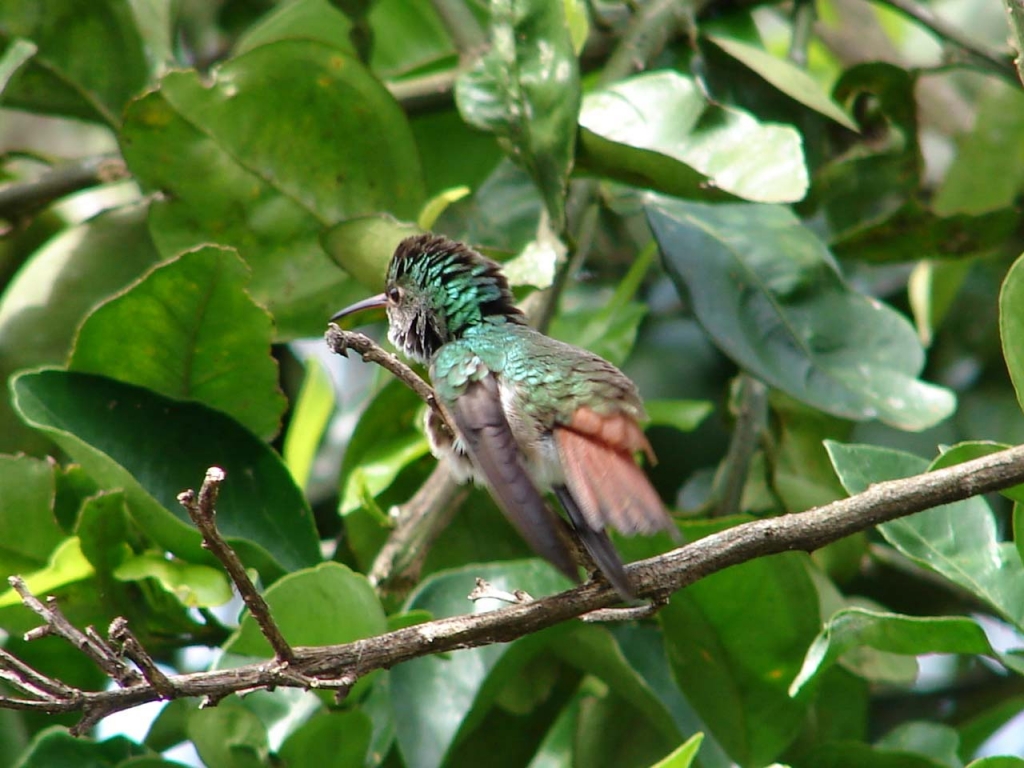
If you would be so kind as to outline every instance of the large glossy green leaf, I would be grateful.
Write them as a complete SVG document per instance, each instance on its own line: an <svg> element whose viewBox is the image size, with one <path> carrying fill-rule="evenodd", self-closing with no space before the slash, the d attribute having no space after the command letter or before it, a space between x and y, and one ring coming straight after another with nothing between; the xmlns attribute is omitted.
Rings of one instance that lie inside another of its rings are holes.
<svg viewBox="0 0 1024 768"><path fill-rule="evenodd" d="M37 570L45 565L51 553L65 537L54 516L54 498L55 488L53 467L47 462L26 456L12 456L0 455L0 577L5 583L7 577L13 574Z"/></svg>
<svg viewBox="0 0 1024 768"><path fill-rule="evenodd" d="M1012 542L1000 542L994 516L986 501L979 496L942 506L880 525L879 530L890 544L917 563L940 574L985 602L1017 627L1024 627L1024 566ZM926 461L912 454L870 445L845 445L828 441L826 446L836 471L849 494L861 493L873 483L916 475L930 469Z"/></svg>
<svg viewBox="0 0 1024 768"><path fill-rule="evenodd" d="M750 373L803 402L831 414L856 420L877 419L902 429L919 430L934 425L952 413L956 400L950 391L918 379L925 359L912 325L899 313L874 299L855 292L844 283L827 248L787 210L781 207L744 204L705 205L652 195L646 207L648 217L664 256L665 265L678 290L689 298L698 320L722 351Z"/></svg>
<svg viewBox="0 0 1024 768"><path fill-rule="evenodd" d="M129 105L121 138L122 150L131 170L145 187L165 193L153 206L149 225L161 251L169 256L210 241L234 247L253 270L251 292L274 313L279 338L316 334L339 303L358 295L358 290L330 261L317 244L321 229L346 218L384 211L412 219L422 203L423 185L418 157L406 119L389 94L358 61L343 51L311 40L284 40L256 48L223 64L206 82L194 71L172 72L162 79L158 88Z"/></svg>
<svg viewBox="0 0 1024 768"><path fill-rule="evenodd" d="M160 258L146 227L146 209L139 205L108 211L83 224L66 229L36 251L16 275L0 299L0 379L5 380L16 370L27 367L65 363L75 331L91 308L129 284ZM25 437L34 435L21 424L11 410L7 397L0 400L0 450L30 450L31 443Z"/></svg>
<svg viewBox="0 0 1024 768"><path fill-rule="evenodd" d="M864 646L889 653L916 656L931 653L947 653L998 656L990 645L983 629L971 619L956 617L915 617L850 607L834 614L828 621L807 652L802 669L790 687L791 695L798 695L802 689L850 650ZM1009 658L1010 663L1017 663Z"/></svg>
<svg viewBox="0 0 1024 768"><path fill-rule="evenodd" d="M761 202L793 202L804 198L809 182L799 134L792 127L760 122L744 110L710 103L694 80L671 70L640 75L586 96L581 114L581 166L586 170L679 196L709 199L729 199L735 196Z"/></svg>
<svg viewBox="0 0 1024 768"><path fill-rule="evenodd" d="M26 423L42 431L88 471L103 488L124 488L135 523L153 540L186 560L208 562L212 557L200 548L200 538L176 498L185 489L199 487L209 466L221 466L228 474L218 499L218 526L248 564L258 568L267 583L285 572L316 564L321 556L310 510L279 457L261 440L224 415L199 404L177 402L147 390L99 376L53 370L21 374L11 382L15 407Z"/></svg>
<svg viewBox="0 0 1024 768"><path fill-rule="evenodd" d="M391 694L398 744L406 765L410 768L435 768L441 764L474 707L485 707L478 699L487 683L491 696L496 694L493 676L502 661L523 644L522 640L509 644L493 645L460 651L444 657L434 656L415 659L391 670ZM549 565L537 560L478 565L436 574L423 583L408 600L405 610L427 610L436 618L494 610L502 607L500 602L490 599L470 603L467 598L476 577L485 579L498 589L507 591L522 589L536 597L552 593L566 587L569 582ZM529 655L518 653L499 669L504 680L513 677ZM530 644L544 641L542 633L524 640Z"/></svg>
<svg viewBox="0 0 1024 768"><path fill-rule="evenodd" d="M579 71L562 3L545 0L490 0L490 28L491 48L471 69L460 76L456 84L456 101L463 120L510 142L513 157L526 168L541 191L555 231L561 231L565 213L564 209L568 178L572 165L580 103Z"/></svg>
<svg viewBox="0 0 1024 768"><path fill-rule="evenodd" d="M790 61L775 56L762 49L736 39L715 35L706 38L730 55L754 71L772 85L787 95L850 130L857 130L857 125L853 120L825 91L811 75Z"/></svg>
<svg viewBox="0 0 1024 768"><path fill-rule="evenodd" d="M72 0L48 0L44 13L34 0L5 0L0 9L0 46L6 47L19 38L31 40L38 48L38 52L12 80L3 95L8 106L104 122L113 126L118 124L121 110L128 99L142 89L147 80L147 62L130 4L116 0L97 0L85 4Z"/></svg>
<svg viewBox="0 0 1024 768"><path fill-rule="evenodd" d="M787 688L799 671L800 659L819 629L817 594L802 555L789 554L754 560L712 575L674 595L659 615L677 684L715 738L734 760L743 765L762 765L774 759L797 736L807 709L807 701L790 698ZM681 530L689 541L731 524L721 522L686 525Z"/></svg>
<svg viewBox="0 0 1024 768"><path fill-rule="evenodd" d="M312 646L344 643L381 634L387 629L387 621L379 599L365 577L338 563L326 562L312 568L289 574L276 582L265 592L265 598L282 633L291 644ZM225 652L251 656L271 656L273 652L251 615L246 613L237 632L224 646Z"/></svg>
<svg viewBox="0 0 1024 768"><path fill-rule="evenodd" d="M152 270L128 290L95 309L81 327L68 365L71 370L94 373L142 386L179 400L195 400L224 412L267 440L277 434L287 404L277 385L278 369L270 351L273 324L267 312L254 303L245 290L250 271L233 250L214 247L205 247L185 254Z"/></svg>

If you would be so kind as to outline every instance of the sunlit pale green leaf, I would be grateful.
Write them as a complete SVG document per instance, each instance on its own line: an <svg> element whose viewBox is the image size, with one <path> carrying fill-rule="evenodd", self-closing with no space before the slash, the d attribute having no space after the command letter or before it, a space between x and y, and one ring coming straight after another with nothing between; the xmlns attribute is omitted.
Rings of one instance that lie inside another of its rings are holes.
<svg viewBox="0 0 1024 768"><path fill-rule="evenodd" d="M643 405L648 414L648 426L670 426L685 432L693 431L714 409L713 404L707 401L685 400L646 400Z"/></svg>
<svg viewBox="0 0 1024 768"><path fill-rule="evenodd" d="M792 202L804 198L809 182L799 135L792 127L761 122L743 110L710 103L695 81L672 70L639 75L586 96L580 118L582 143L580 163L586 170L682 197L732 200L734 196L760 202Z"/></svg>
<svg viewBox="0 0 1024 768"><path fill-rule="evenodd" d="M490 0L490 49L471 69L460 76L456 84L456 100L460 113L468 123L508 141L513 157L526 168L540 190L556 231L562 230L568 177L572 164L580 102L580 88L578 67L562 3L545 0Z"/></svg>
<svg viewBox="0 0 1024 768"><path fill-rule="evenodd" d="M228 602L232 596L231 584L223 570L214 567L168 559L162 555L149 553L127 557L114 571L113 576L122 581L139 581L149 578L156 579L164 589L171 593L186 606L192 608L218 606Z"/></svg>
<svg viewBox="0 0 1024 768"><path fill-rule="evenodd" d="M284 442L282 456L297 485L301 488L306 487L317 451L335 408L335 393L329 376L319 359L312 357L306 360L306 374L296 399Z"/></svg>
<svg viewBox="0 0 1024 768"><path fill-rule="evenodd" d="M29 40L19 38L11 41L0 58L0 94L2 94L11 78L38 50L37 46Z"/></svg>
<svg viewBox="0 0 1024 768"><path fill-rule="evenodd" d="M275 437L287 403L278 386L278 366L269 351L274 329L269 314L251 300L245 288L250 272L234 251L215 247L205 247L185 254L152 270L122 294L104 303L90 314L79 331L69 363L70 370L99 374L141 386L180 400L195 400L227 413L265 439Z"/></svg>
<svg viewBox="0 0 1024 768"><path fill-rule="evenodd" d="M704 735L700 733L696 733L687 740L669 755L662 760L655 764L652 768L690 768L700 748Z"/></svg>
<svg viewBox="0 0 1024 768"><path fill-rule="evenodd" d="M803 402L837 416L856 420L877 419L902 429L919 430L934 425L951 414L956 405L953 392L917 379L924 364L923 351L910 323L896 311L874 299L853 291L842 279L828 249L787 210L779 206L696 204L654 195L647 206L648 217L664 256L665 264L679 291L690 300L697 318L719 348L750 373Z"/></svg>
<svg viewBox="0 0 1024 768"><path fill-rule="evenodd" d="M46 567L40 570L22 575L29 590L34 594L45 594L59 587L88 578L94 573L93 567L82 553L79 539L75 536L67 539L54 550ZM0 594L0 608L20 604L22 599L11 587Z"/></svg>

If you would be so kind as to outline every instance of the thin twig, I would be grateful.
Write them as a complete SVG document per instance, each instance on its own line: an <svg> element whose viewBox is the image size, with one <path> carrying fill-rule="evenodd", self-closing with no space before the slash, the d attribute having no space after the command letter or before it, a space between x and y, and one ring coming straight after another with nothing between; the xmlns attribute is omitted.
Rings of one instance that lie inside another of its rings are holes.
<svg viewBox="0 0 1024 768"><path fill-rule="evenodd" d="M1014 61L1020 82L1024 82L1024 6L1017 0L1005 0L1004 4L1016 54Z"/></svg>
<svg viewBox="0 0 1024 768"><path fill-rule="evenodd" d="M170 698L173 693L173 689L167 676L156 664L152 658L128 627L127 621L122 617L117 617L112 622L108 631L111 640L119 644L124 655L136 664L147 682L151 684L164 698Z"/></svg>
<svg viewBox="0 0 1024 768"><path fill-rule="evenodd" d="M814 0L795 0L792 15L792 25L793 29L788 54L789 61L802 68L806 68L808 61L808 48L812 36L814 24L817 15Z"/></svg>
<svg viewBox="0 0 1024 768"><path fill-rule="evenodd" d="M116 156L104 155L67 163L54 167L32 181L14 183L0 187L0 219L13 220L30 213L74 192L128 178L129 174L123 161Z"/></svg>
<svg viewBox="0 0 1024 768"><path fill-rule="evenodd" d="M212 466L207 473L198 495L190 489L178 495L178 501L187 511L203 537L203 546L208 549L218 558L236 587L260 630L273 649L278 660L285 663L291 662L294 657L292 649L273 620L269 607L252 582L238 556L222 537L215 523L215 505L220 485L225 479L224 470Z"/></svg>
<svg viewBox="0 0 1024 768"><path fill-rule="evenodd" d="M459 53L460 59L464 61L474 58L477 54L487 43L487 38L483 29L464 0L431 0L434 8L452 39Z"/></svg>
<svg viewBox="0 0 1024 768"><path fill-rule="evenodd" d="M751 461L758 447L767 416L767 386L747 373L741 373L738 380L737 409L735 425L730 445L715 482L714 495L718 502L714 511L716 516L724 517L738 513L743 491L749 472Z"/></svg>
<svg viewBox="0 0 1024 768"><path fill-rule="evenodd" d="M911 0L877 0L875 1L890 7L909 17L928 29L940 38L954 45L986 68L1000 75L1017 81L1017 73L1013 65L1012 57L1007 53L993 50L971 39L962 33L959 27L942 19L925 6Z"/></svg>
<svg viewBox="0 0 1024 768"><path fill-rule="evenodd" d="M452 106L454 99L454 86L460 70L452 69L424 75L386 82L387 88L408 114L415 114Z"/></svg>

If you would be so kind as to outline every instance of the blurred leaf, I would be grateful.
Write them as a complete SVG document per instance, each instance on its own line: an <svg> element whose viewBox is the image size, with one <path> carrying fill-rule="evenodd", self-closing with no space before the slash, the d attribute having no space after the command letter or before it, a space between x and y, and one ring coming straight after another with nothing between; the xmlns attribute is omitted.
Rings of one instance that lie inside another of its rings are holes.
<svg viewBox="0 0 1024 768"><path fill-rule="evenodd" d="M49 593L62 586L89 578L95 571L82 552L79 539L72 536L64 540L52 553L46 566L31 573L19 574L24 577L25 584L32 593L37 595ZM0 608L21 604L21 597L12 587L0 593Z"/></svg>
<svg viewBox="0 0 1024 768"><path fill-rule="evenodd" d="M284 742L278 752L289 768L365 768L371 733L371 721L361 710L324 713L312 718L290 735Z"/></svg>
<svg viewBox="0 0 1024 768"><path fill-rule="evenodd" d="M575 765L586 766L590 768L621 768L625 766L650 766L677 745L679 738L669 739L650 724L639 710L632 708L623 698L613 695L592 695L584 698L581 705L575 742Z"/></svg>
<svg viewBox="0 0 1024 768"><path fill-rule="evenodd" d="M164 77L157 88L129 105L121 138L122 151L131 170L146 188L164 193L152 207L150 226L161 252L170 255L211 242L236 248L252 269L251 293L274 314L279 340L318 333L337 304L358 290L326 257L317 244L321 228L355 216L387 211L409 219L421 208L423 188L419 162L406 119L388 92L354 59L341 50L308 40L286 40L258 47L225 63L206 82L194 71L173 72Z"/></svg>
<svg viewBox="0 0 1024 768"><path fill-rule="evenodd" d="M502 264L502 270L512 287L527 285L543 290L551 286L554 282L558 267L567 260L567 247L550 228L545 216L538 229L536 239L528 243L518 255Z"/></svg>
<svg viewBox="0 0 1024 768"><path fill-rule="evenodd" d="M1018 87L993 78L986 82L977 106L973 130L959 137L952 162L932 201L932 207L940 216L960 213L979 214L1014 207L1024 179L1024 149L1016 139L1024 129L1024 99Z"/></svg>
<svg viewBox="0 0 1024 768"><path fill-rule="evenodd" d="M234 55L238 56L260 46L287 39L300 39L318 41L342 51L353 57L357 57L358 53L350 38L352 25L347 16L336 8L329 0L295 0L278 5L249 28L235 45Z"/></svg>
<svg viewBox="0 0 1024 768"><path fill-rule="evenodd" d="M647 426L669 426L684 432L690 432L696 429L714 409L714 405L710 401L694 400L648 400L643 403L649 419Z"/></svg>
<svg viewBox="0 0 1024 768"><path fill-rule="evenodd" d="M0 550L0 578L5 584L7 576L37 570L45 566L52 552L65 538L64 532L60 529L54 516L55 481L53 468L48 462L30 457L0 455Z"/></svg>
<svg viewBox="0 0 1024 768"><path fill-rule="evenodd" d="M0 57L0 95L2 95L10 80L20 68L34 56L39 48L31 41L19 38L8 38L9 44Z"/></svg>
<svg viewBox="0 0 1024 768"><path fill-rule="evenodd" d="M1024 758L1012 756L991 756L972 761L965 768L1024 768Z"/></svg>
<svg viewBox="0 0 1024 768"><path fill-rule="evenodd" d="M398 244L405 238L422 232L419 227L411 223L399 221L387 214L381 214L347 219L324 231L321 237L321 243L324 249L336 263L344 269L361 285L372 291L383 290L387 266ZM339 303L336 309L340 309L343 305ZM333 311L324 316L325 320Z"/></svg>
<svg viewBox="0 0 1024 768"><path fill-rule="evenodd" d="M99 574L109 574L132 553L126 542L128 538L128 521L124 493L118 490L99 493L85 500L78 517L75 529L83 555Z"/></svg>
<svg viewBox="0 0 1024 768"><path fill-rule="evenodd" d="M233 595L231 584L224 572L211 566L190 563L179 560L170 560L157 553L145 553L128 557L114 570L113 574L118 580L129 582L152 578L158 581L163 588L172 594L186 607L193 608L218 606L229 602Z"/></svg>
<svg viewBox="0 0 1024 768"><path fill-rule="evenodd" d="M227 700L216 707L193 710L188 720L187 732L199 755L205 765L220 768L265 768L269 755L269 737L266 729L257 717L236 700Z"/></svg>
<svg viewBox="0 0 1024 768"><path fill-rule="evenodd" d="M521 640L512 643L492 645L460 651L451 655L418 658L395 667L391 672L391 692L399 749L408 768L437 768L443 761L485 686L495 694L491 675L505 656L522 644ZM483 578L500 590L522 589L536 597L560 591L568 585L567 580L546 563L537 560L484 564L435 574L422 583L405 604L405 610L423 609L440 618L468 613L480 613L501 608L501 602L487 598L470 604L466 597L473 588L475 577ZM524 639L529 643L543 641L544 633ZM506 680L517 672L506 666L502 671Z"/></svg>
<svg viewBox="0 0 1024 768"><path fill-rule="evenodd" d="M386 618L378 597L365 577L338 563L326 562L314 567L286 575L268 588L264 596L275 620L288 642L293 645L313 646L344 643L381 634L387 630ZM226 653L269 658L273 652L250 613L246 612L237 631L223 647Z"/></svg>
<svg viewBox="0 0 1024 768"><path fill-rule="evenodd" d="M153 269L122 294L99 306L87 317L78 334L68 367L72 370L103 375L147 388L178 400L198 401L229 415L266 440L276 436L287 403L278 386L278 366L271 354L272 322L266 310L254 304L245 289L250 272L234 251L217 247L205 247L184 254Z"/></svg>
<svg viewBox="0 0 1024 768"><path fill-rule="evenodd" d="M1024 410L1024 254L1011 266L1003 282L999 297L999 324L1003 353L1018 401Z"/></svg>
<svg viewBox="0 0 1024 768"><path fill-rule="evenodd" d="M925 756L942 765L955 766L960 764L957 750L959 743L957 732L949 726L937 723L914 721L900 724L876 743L877 748Z"/></svg>
<svg viewBox="0 0 1024 768"><path fill-rule="evenodd" d="M792 127L758 122L753 116L741 109L709 103L695 81L671 70L641 74L585 97L580 118L582 144L580 162L582 169L677 196L710 199L731 199L733 195L761 202L793 202L804 198L809 183L799 135Z"/></svg>
<svg viewBox="0 0 1024 768"><path fill-rule="evenodd" d="M573 764L574 742L577 729L580 709L581 694L576 694L560 712L557 718L546 733L536 753L526 768L562 768Z"/></svg>
<svg viewBox="0 0 1024 768"><path fill-rule="evenodd" d="M68 228L37 250L24 265L0 297L0 379L5 380L16 370L27 367L65 363L75 331L93 306L128 285L160 258L146 228L144 207L132 206L105 212L84 224ZM0 450L30 450L26 435L33 435L19 422L6 398L0 401Z"/></svg>
<svg viewBox="0 0 1024 768"><path fill-rule="evenodd" d="M915 562L943 576L986 603L1019 628L1024 627L1024 566L1013 544L999 541L995 519L984 498L974 497L924 511L880 525L878 529L891 545ZM851 495L864 491L873 483L907 477L925 472L929 467L926 461L911 454L870 445L845 445L828 441L826 448L845 488Z"/></svg>
<svg viewBox="0 0 1024 768"><path fill-rule="evenodd" d="M835 741L817 745L792 763L792 768L863 768L867 766L874 768L949 768L948 764L941 763L924 756L878 748L862 742L850 741Z"/></svg>
<svg viewBox="0 0 1024 768"><path fill-rule="evenodd" d="M421 211L417 221L419 228L425 231L431 230L439 217L451 204L465 197L471 193L471 189L466 186L459 186L443 190L430 199L425 205Z"/></svg>
<svg viewBox="0 0 1024 768"><path fill-rule="evenodd" d="M801 656L819 629L818 598L802 555L786 554L753 560L711 575L672 596L669 605L659 613L669 656L680 689L730 756L743 765L763 764L775 758L798 734L809 702L790 698L787 688L799 670ZM684 525L681 530L689 542L738 522L734 520Z"/></svg>
<svg viewBox="0 0 1024 768"><path fill-rule="evenodd" d="M343 460L339 482L341 491L340 514L346 515L362 506L364 494L373 498L390 486L403 468L429 452L429 446L423 433L411 427L419 424L422 403L416 395L400 381L392 380L376 395L362 415L348 443Z"/></svg>
<svg viewBox="0 0 1024 768"><path fill-rule="evenodd" d="M958 727L960 744L959 753L962 760L966 761L976 754L984 742L1022 712L1024 708L1024 695L1017 694L995 703L979 713L971 716L965 721L961 722Z"/></svg>
<svg viewBox="0 0 1024 768"><path fill-rule="evenodd" d="M954 393L918 379L925 357L911 325L900 314L876 300L852 291L842 280L827 248L783 207L742 204L711 206L652 196L646 208L667 269L681 294L690 299L698 320L720 348L748 372L801 401L833 415L860 420L877 419L902 429L921 430L937 423L954 412Z"/></svg>
<svg viewBox="0 0 1024 768"><path fill-rule="evenodd" d="M38 46L38 52L13 77L4 92L4 100L8 106L31 111L68 116L118 126L123 105L147 83L147 64L130 5L116 0L98 0L85 4L72 0L49 0L43 13L32 0L7 0L0 9L0 45L7 48L23 38Z"/></svg>
<svg viewBox="0 0 1024 768"><path fill-rule="evenodd" d="M14 405L26 423L41 430L87 470L102 488L124 488L133 520L153 540L189 562L213 562L212 556L200 549L200 537L176 498L181 491L199 486L209 466L221 466L228 475L218 498L218 526L248 566L256 567L267 584L285 571L312 565L320 560L319 543L308 506L279 457L263 442L224 415L199 404L177 402L137 387L89 374L48 370L20 374L12 382Z"/></svg>
<svg viewBox="0 0 1024 768"><path fill-rule="evenodd" d="M56 768L60 766L74 766L82 768L113 768L129 757L147 755L147 749L122 736L117 736L101 742L97 742L72 736L62 726L53 726L37 733L17 764L17 768Z"/></svg>
<svg viewBox="0 0 1024 768"><path fill-rule="evenodd" d="M703 733L695 733L681 745L669 755L662 760L652 766L652 768L690 768L699 750L704 737Z"/></svg>
<svg viewBox="0 0 1024 768"><path fill-rule="evenodd" d="M579 71L562 3L545 0L490 0L490 50L469 70L460 75L456 82L455 96L459 112L467 123L507 140L511 147L510 154L527 169L540 191L556 232L563 230L568 177L572 166L580 104Z"/></svg>
<svg viewBox="0 0 1024 768"><path fill-rule="evenodd" d="M968 260L947 261L921 260L915 266L908 280L908 296L915 323L922 345L926 347L931 346L936 331L946 317L959 291L972 267L972 262Z"/></svg>
<svg viewBox="0 0 1024 768"><path fill-rule="evenodd" d="M453 67L457 52L431 0L374 0L367 18L373 33L374 42L370 60L370 64L374 72L382 76L395 76L405 74L450 58Z"/></svg>
<svg viewBox="0 0 1024 768"><path fill-rule="evenodd" d="M858 608L849 608L838 612L829 619L808 650L801 670L790 686L790 694L796 696L849 650L864 646L891 653L914 656L932 653L948 653L982 655L998 658L998 654L991 647L983 629L973 620L956 617L913 617Z"/></svg>
<svg viewBox="0 0 1024 768"><path fill-rule="evenodd" d="M772 452L772 487L787 510L794 512L803 511L844 497L845 493L823 445L825 439L846 439L852 428L852 424L804 405L780 393L770 393L770 404L777 428L777 441ZM818 550L814 556L819 556L823 550ZM858 570L855 562L852 569Z"/></svg>
<svg viewBox="0 0 1024 768"><path fill-rule="evenodd" d="M857 131L858 127L851 117L827 95L818 83L804 70L787 60L779 58L759 48L737 40L715 35L711 35L706 38L764 78L769 83L797 101L853 131Z"/></svg>
<svg viewBox="0 0 1024 768"><path fill-rule="evenodd" d="M463 186L477 190L504 157L494 136L477 130L465 123L454 108L420 113L410 117L411 127L421 156L428 193L436 194L445 190Z"/></svg>
<svg viewBox="0 0 1024 768"><path fill-rule="evenodd" d="M656 255L656 250L651 246L640 253L616 288L610 300L600 304L592 302L576 310L559 313L551 323L550 335L568 343L588 349L616 365L622 365L632 350L640 323L647 313L647 306L634 298Z"/></svg>
<svg viewBox="0 0 1024 768"><path fill-rule="evenodd" d="M295 402L284 441L282 457L299 489L307 486L315 457L335 409L335 395L331 380L321 361L315 357L308 357L305 363L305 376Z"/></svg>

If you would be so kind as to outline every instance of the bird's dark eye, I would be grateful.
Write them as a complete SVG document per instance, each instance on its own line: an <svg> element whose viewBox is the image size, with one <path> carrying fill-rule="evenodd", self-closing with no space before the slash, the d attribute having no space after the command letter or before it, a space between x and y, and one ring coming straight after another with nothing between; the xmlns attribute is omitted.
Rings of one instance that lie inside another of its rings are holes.
<svg viewBox="0 0 1024 768"><path fill-rule="evenodd" d="M402 293L401 289L395 286L387 288L386 294L389 301L393 303L398 303L402 297Z"/></svg>

